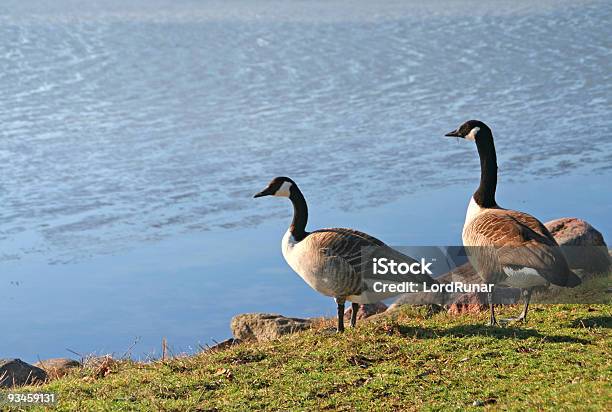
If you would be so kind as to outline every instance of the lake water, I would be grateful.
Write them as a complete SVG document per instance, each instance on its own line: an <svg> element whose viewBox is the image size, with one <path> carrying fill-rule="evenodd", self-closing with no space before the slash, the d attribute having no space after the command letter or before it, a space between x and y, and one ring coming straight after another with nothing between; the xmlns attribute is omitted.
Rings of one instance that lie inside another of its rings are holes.
<svg viewBox="0 0 612 412"><path fill-rule="evenodd" d="M433 1L424 6L416 2L264 1L258 2L138 1L4 1L0 6L0 273L0 357L40 358L93 352L122 354L136 341L133 356L157 355L164 336L176 353L229 337L229 318L240 312L271 311L293 316L334 315L334 303L310 290L283 262L279 242L289 220L290 206L281 199L251 199L276 174L294 177L310 202L311 227L354 226L395 245L459 244L465 208L478 180L478 161L474 145L440 137L468 118L484 119L494 130L500 168L499 202L532 213L544 220L575 215L589 220L610 240L612 157L612 3L606 1L528 2Z"/></svg>

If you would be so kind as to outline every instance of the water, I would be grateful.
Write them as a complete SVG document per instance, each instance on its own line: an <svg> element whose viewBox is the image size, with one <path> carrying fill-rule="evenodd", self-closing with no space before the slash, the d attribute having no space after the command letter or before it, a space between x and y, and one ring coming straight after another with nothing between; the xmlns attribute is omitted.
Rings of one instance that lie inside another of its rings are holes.
<svg viewBox="0 0 612 412"><path fill-rule="evenodd" d="M289 175L299 182L313 210L312 226L357 226L393 244L457 244L466 202L478 179L478 162L473 145L440 137L470 117L486 121L494 130L500 166L500 202L534 213L543 220L569 215L587 218L610 238L608 181L612 175L612 71L612 4L604 1L562 2L510 2L435 1L425 6L409 2L283 2L110 1L98 4L65 0L52 2L7 0L0 7L0 198L0 244L2 329L18 324L0 343L0 355L26 358L67 355L66 349L122 353L139 337L134 356L152 353L165 335L178 352L228 336L228 319L237 312L267 310L297 316L333 314L333 303L309 290L283 263L278 246L291 208L277 199L250 199L275 175Z"/></svg>

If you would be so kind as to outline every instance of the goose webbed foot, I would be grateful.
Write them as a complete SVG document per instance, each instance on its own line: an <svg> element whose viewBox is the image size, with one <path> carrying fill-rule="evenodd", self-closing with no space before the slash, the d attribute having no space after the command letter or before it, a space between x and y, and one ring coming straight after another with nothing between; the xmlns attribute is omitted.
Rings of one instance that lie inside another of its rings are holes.
<svg viewBox="0 0 612 412"><path fill-rule="evenodd" d="M361 306L357 303L352 302L351 307L351 313L350 324L351 328L355 328L356 327L357 317L358 312L360 307Z"/></svg>

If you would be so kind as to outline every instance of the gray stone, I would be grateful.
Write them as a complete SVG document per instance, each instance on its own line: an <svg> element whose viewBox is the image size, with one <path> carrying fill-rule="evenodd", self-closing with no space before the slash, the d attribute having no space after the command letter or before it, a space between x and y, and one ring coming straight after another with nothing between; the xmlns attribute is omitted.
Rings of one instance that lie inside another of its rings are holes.
<svg viewBox="0 0 612 412"><path fill-rule="evenodd" d="M235 339L248 341L249 340L264 341L276 339L284 335L293 333L310 328L312 321L308 319L289 318L276 314L254 313L250 314L242 314L234 317L231 322L231 327L232 333Z"/></svg>
<svg viewBox="0 0 612 412"><path fill-rule="evenodd" d="M81 363L75 360L67 358L52 358L47 360L39 361L33 365L36 366L44 370L47 374L49 378L54 379L64 376L72 369L82 367Z"/></svg>
<svg viewBox="0 0 612 412"><path fill-rule="evenodd" d="M16 386L35 384L44 382L47 378L47 373L43 370L37 367L24 362L19 359L0 359L0 388L10 388Z"/></svg>
<svg viewBox="0 0 612 412"><path fill-rule="evenodd" d="M610 270L611 261L607 246L601 233L586 221L576 218L561 218L545 223L546 226L562 249L568 261L570 268L582 270L588 273L604 273Z"/></svg>

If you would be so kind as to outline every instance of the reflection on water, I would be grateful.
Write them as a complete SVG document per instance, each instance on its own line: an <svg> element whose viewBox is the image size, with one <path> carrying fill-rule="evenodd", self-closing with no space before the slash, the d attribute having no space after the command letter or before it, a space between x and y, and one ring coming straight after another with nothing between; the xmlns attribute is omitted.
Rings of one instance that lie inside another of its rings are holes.
<svg viewBox="0 0 612 412"><path fill-rule="evenodd" d="M176 234L257 224L284 209L250 201L250 195L274 175L293 175L317 199L332 199L336 208L349 211L395 199L408 192L466 181L477 162L472 147L442 140L440 136L470 116L486 120L494 129L505 179L528 179L582 170L609 170L612 158L610 46L612 7L607 1L559 4L508 1L474 8L472 2L436 2L424 7L402 1L379 7L367 2L353 2L349 11L340 2L314 2L310 8L301 3L221 4L157 1L89 5L79 1L27 2L9 0L0 23L0 122L3 136L0 142L3 258L10 259L33 253L48 260L61 262L131 247L141 241L160 239Z"/></svg>
<svg viewBox="0 0 612 412"><path fill-rule="evenodd" d="M35 359L36 355L67 355L64 348L122 352L140 335L138 354L152 351L164 335L182 351L227 334L227 319L237 312L264 310L302 316L334 312L327 299L314 294L283 263L278 246L290 208L281 201L255 202L250 197L277 174L295 177L311 203L313 226L353 226L370 232L391 244L458 244L465 206L479 173L475 146L440 137L470 116L487 121L495 132L500 168L500 194L509 206L526 209L545 219L574 214L592 220L608 235L610 192L605 187L612 165L610 48L612 5L608 2L509 2L437 1L424 6L411 2L351 2L350 11L343 2L224 2L160 1L108 2L9 0L0 5L0 198L1 304L4 319L18 319L25 325L0 342L0 354Z"/></svg>

